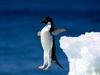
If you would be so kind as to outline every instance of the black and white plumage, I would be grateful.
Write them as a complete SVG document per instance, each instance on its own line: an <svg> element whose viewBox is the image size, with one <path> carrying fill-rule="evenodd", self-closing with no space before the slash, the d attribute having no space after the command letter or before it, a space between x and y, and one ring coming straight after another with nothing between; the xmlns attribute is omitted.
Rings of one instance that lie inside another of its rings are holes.
<svg viewBox="0 0 100 75"><path fill-rule="evenodd" d="M60 64L57 59L56 54L55 44L54 35L58 35L56 34L66 31L66 29L60 29L56 30L54 29L54 25L53 21L51 17L47 17L45 18L40 22L45 24L45 26L39 33L38 31L38 35L39 35L41 40L41 44L43 48L44 54L44 64L43 65L38 67L39 69L43 69L46 70L51 66L51 62L53 61L57 62L55 63L62 68L63 68Z"/></svg>

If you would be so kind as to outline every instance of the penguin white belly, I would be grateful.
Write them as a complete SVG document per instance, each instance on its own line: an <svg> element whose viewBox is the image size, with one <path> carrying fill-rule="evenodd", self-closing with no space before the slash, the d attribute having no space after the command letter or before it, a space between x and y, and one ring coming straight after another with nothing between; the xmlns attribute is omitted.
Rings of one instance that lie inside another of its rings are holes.
<svg viewBox="0 0 100 75"><path fill-rule="evenodd" d="M47 51L51 51L52 49L53 42L52 37L53 36L51 36L49 31L47 31L43 32L45 31L41 32L41 43L43 48L47 53Z"/></svg>

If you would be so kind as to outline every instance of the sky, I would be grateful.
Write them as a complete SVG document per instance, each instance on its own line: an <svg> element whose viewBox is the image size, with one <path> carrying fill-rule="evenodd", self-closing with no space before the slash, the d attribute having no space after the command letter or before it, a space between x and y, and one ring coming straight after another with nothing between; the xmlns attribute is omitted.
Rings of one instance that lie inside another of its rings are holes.
<svg viewBox="0 0 100 75"><path fill-rule="evenodd" d="M24 10L39 11L52 11L50 10L54 11L57 10L55 11L60 11L75 10L83 10L81 11L85 10L89 11L87 10L100 10L100 0L0 0L0 11L9 10Z"/></svg>

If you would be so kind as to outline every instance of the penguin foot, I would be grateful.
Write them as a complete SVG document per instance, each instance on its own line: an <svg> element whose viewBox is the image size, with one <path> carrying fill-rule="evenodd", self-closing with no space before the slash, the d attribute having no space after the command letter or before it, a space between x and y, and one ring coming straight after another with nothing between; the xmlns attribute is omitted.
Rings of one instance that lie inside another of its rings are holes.
<svg viewBox="0 0 100 75"><path fill-rule="evenodd" d="M47 67L42 70L48 70L49 67Z"/></svg>
<svg viewBox="0 0 100 75"><path fill-rule="evenodd" d="M43 70L48 70L50 66L51 65L47 65Z"/></svg>
<svg viewBox="0 0 100 75"><path fill-rule="evenodd" d="M45 67L46 66L39 66L38 69L45 70L45 71L48 70L49 66Z"/></svg>
<svg viewBox="0 0 100 75"><path fill-rule="evenodd" d="M41 69L44 69L44 66L40 66L37 68Z"/></svg>

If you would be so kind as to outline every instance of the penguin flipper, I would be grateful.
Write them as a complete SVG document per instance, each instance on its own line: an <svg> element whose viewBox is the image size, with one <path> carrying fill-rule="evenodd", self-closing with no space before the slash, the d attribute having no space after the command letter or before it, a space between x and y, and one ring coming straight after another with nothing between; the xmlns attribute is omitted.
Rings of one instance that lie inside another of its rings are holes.
<svg viewBox="0 0 100 75"><path fill-rule="evenodd" d="M59 28L61 29L57 29L52 32L53 35L57 35L68 30L69 29L63 28Z"/></svg>
<svg viewBox="0 0 100 75"><path fill-rule="evenodd" d="M38 33L37 31L37 36L40 36L41 34L40 30Z"/></svg>

